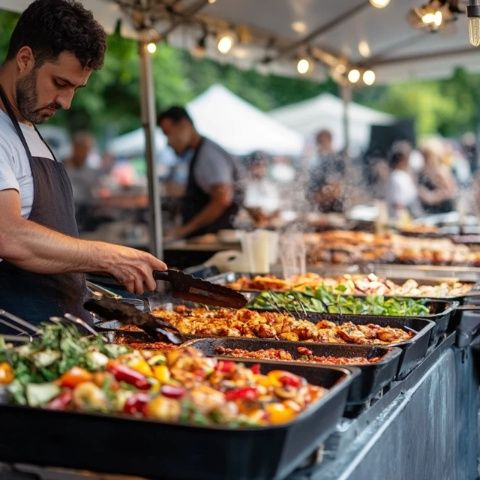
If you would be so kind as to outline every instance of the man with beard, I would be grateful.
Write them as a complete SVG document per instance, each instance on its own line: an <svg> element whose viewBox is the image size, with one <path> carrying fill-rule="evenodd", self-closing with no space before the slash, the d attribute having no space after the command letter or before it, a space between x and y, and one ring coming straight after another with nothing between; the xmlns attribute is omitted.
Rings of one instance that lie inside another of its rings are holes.
<svg viewBox="0 0 480 480"><path fill-rule="evenodd" d="M35 0L22 14L12 34L6 60L0 67L0 307L34 322L40 322L53 315L62 315L66 312L88 319L89 315L82 307L85 290L84 272L104 272L111 275L133 293L143 293L145 289L154 290L156 285L151 271L166 269L165 264L148 253L102 242L78 240L71 186L62 163L58 162L34 126L51 118L59 108L68 109L77 89L85 86L92 72L102 66L106 44L105 32L82 5L72 0Z"/></svg>

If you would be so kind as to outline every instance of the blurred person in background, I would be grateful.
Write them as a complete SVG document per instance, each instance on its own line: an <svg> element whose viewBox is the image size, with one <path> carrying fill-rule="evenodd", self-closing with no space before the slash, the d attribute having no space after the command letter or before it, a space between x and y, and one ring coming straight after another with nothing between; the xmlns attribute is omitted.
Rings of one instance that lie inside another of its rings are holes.
<svg viewBox="0 0 480 480"><path fill-rule="evenodd" d="M389 163L384 159L379 157L372 160L369 165L369 181L368 190L371 195L373 199L380 200L385 200L387 197L387 191L390 173Z"/></svg>
<svg viewBox="0 0 480 480"><path fill-rule="evenodd" d="M332 133L328 130L324 129L319 131L316 136L316 153L310 165L310 197L313 204L321 211L326 213L335 212L340 213L344 211L345 188L345 173L346 169L344 157L336 152L333 147L333 140Z"/></svg>
<svg viewBox="0 0 480 480"><path fill-rule="evenodd" d="M96 201L96 191L100 184L100 172L92 168L88 165L88 159L94 148L95 142L94 136L87 132L78 132L73 136L72 149L71 155L64 162L72 187L76 210L76 217L79 230L81 231L89 229L89 225L93 220L94 208Z"/></svg>
<svg viewBox="0 0 480 480"><path fill-rule="evenodd" d="M478 169L477 158L476 137L474 133L470 132L466 132L461 138L461 147L466 159L469 163L471 172L475 174Z"/></svg>
<svg viewBox="0 0 480 480"><path fill-rule="evenodd" d="M419 175L418 182L419 186L418 191L422 206L425 212L433 214L438 213L445 213L455 210L455 201L458 190L457 184L453 175L449 167L442 162L440 146L436 148L427 144L420 148L424 158L424 167Z"/></svg>
<svg viewBox="0 0 480 480"><path fill-rule="evenodd" d="M270 179L268 175L269 160L265 153L260 152L256 152L246 159L246 167L247 169L245 181L245 191L244 206L258 225L266 224L278 214L280 209L280 193L277 184Z"/></svg>
<svg viewBox="0 0 480 480"><path fill-rule="evenodd" d="M451 170L459 186L464 187L469 185L472 179L470 163L459 144L453 140L449 140L444 143L445 152L444 154L447 159L447 163L451 166Z"/></svg>
<svg viewBox="0 0 480 480"><path fill-rule="evenodd" d="M214 233L221 229L231 229L242 200L242 193L239 187L239 174L235 159L221 147L209 139L200 135L196 129L191 118L185 108L178 106L173 106L157 116L157 123L167 138L169 144L178 155L188 159L189 169L186 190L182 203L181 214L183 224L167 236L173 238L190 237L210 233Z"/></svg>
<svg viewBox="0 0 480 480"><path fill-rule="evenodd" d="M408 142L403 141L395 143L392 147L389 158L389 163L390 171L387 186L386 198L388 207L389 217L397 221L405 210L414 217L419 215L421 211L419 206L418 191L410 169L410 154L412 150Z"/></svg>

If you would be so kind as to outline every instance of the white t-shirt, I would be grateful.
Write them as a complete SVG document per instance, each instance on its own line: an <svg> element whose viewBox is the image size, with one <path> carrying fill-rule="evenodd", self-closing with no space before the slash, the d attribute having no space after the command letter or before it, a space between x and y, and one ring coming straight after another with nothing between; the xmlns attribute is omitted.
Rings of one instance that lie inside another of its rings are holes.
<svg viewBox="0 0 480 480"><path fill-rule="evenodd" d="M0 190L13 189L17 190L20 194L21 204L21 213L24 218L28 218L30 214L33 201L33 179L27 154L23 145L15 130L14 126L6 113L0 110ZM24 124L20 124L23 133L32 156L49 158L54 160L51 153L34 128Z"/></svg>
<svg viewBox="0 0 480 480"><path fill-rule="evenodd" d="M390 174L387 187L387 201L392 206L402 207L407 208L416 202L418 195L415 183L411 175L407 172L403 170L393 170Z"/></svg>
<svg viewBox="0 0 480 480"><path fill-rule="evenodd" d="M235 161L232 156L224 151L217 145L208 138L204 138L203 143L200 149L193 173L196 182L205 193L209 193L210 189L214 186L220 184L226 184L233 185L234 181L234 165ZM183 156L186 165L189 165L193 158L195 151L191 148Z"/></svg>

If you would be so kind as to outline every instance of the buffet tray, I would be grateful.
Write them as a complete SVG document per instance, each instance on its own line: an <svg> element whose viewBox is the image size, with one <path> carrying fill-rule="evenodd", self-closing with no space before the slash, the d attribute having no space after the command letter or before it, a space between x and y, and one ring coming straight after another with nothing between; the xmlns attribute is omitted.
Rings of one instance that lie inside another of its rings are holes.
<svg viewBox="0 0 480 480"><path fill-rule="evenodd" d="M308 348L315 355L324 355L340 357L365 357L369 358L378 356L382 359L375 363L364 365L348 365L347 368L353 366L360 369L360 374L352 381L348 395L347 404L363 404L369 400L392 381L396 376L402 351L398 348L394 347L344 345L332 344L314 344L307 342L296 342L243 338L204 338L190 341L186 343L198 349L207 355L222 358L231 358L237 360L255 360L247 357L243 358L216 353L217 348L221 347L230 348L238 348L250 351L273 348L286 350L296 359L300 357L297 348L301 346ZM269 360L283 365L293 363L287 360ZM322 366L319 364L306 361L299 364L313 366Z"/></svg>
<svg viewBox="0 0 480 480"><path fill-rule="evenodd" d="M305 378L311 383L330 389L318 402L291 422L273 427L232 429L221 427L202 427L99 414L55 411L29 407L0 404L0 461L85 469L102 472L145 476L152 479L272 479L283 478L303 461L334 429L344 410L349 387L357 371L336 367L314 367L292 364L282 368ZM279 367L276 362L256 362L264 373Z"/></svg>
<svg viewBox="0 0 480 480"><path fill-rule="evenodd" d="M378 319L386 320L393 319L401 320L400 325L410 327L405 322L410 320L421 319L429 320L434 323L430 338L430 344L435 344L443 335L456 327L456 311L459 306L459 302L433 299L427 299L426 305L432 313L420 316L396 316L365 314L333 313L320 313L306 311L305 313L296 311L286 310L284 311L298 318L305 318L310 319L311 315L318 320L325 319L335 321L338 319L342 321L351 321L358 324L357 319L361 318L367 320L361 323L378 323ZM275 309L251 307L247 307L259 311L279 311ZM252 299L257 294L252 294Z"/></svg>
<svg viewBox="0 0 480 480"><path fill-rule="evenodd" d="M435 323L429 320L418 318L390 317L384 317L361 315L356 316L352 315L347 318L343 315L310 313L302 316L302 318L316 323L322 319L330 320L336 323L342 323L348 321L358 324L376 323L380 325L414 330L415 334L410 340L396 344L388 345L384 345L387 347L397 347L402 348L397 375L399 379L403 378L422 360L431 344L436 342L432 342L432 333L435 328ZM110 340L114 342L119 342L119 337L127 335L122 331L123 323L114 320L96 323L95 328L102 332L111 332ZM136 333L131 337L136 337L141 342L148 341L148 337L140 332ZM196 335L183 335L188 341L198 339L211 337ZM252 337L212 337L228 339L250 338ZM309 345L320 344L317 342L305 342ZM274 342L280 342L280 340L270 339ZM131 336L130 332L127 336Z"/></svg>
<svg viewBox="0 0 480 480"><path fill-rule="evenodd" d="M461 304L476 298L480 300L480 281L468 280L470 281L462 281L462 283L470 284L471 288L466 294L440 297L434 297L433 300L454 301L459 301ZM411 276L396 277L381 275L397 284L401 284L412 277L420 286L427 285L432 286L437 285L443 282L452 280L452 276L442 277L418 277L418 273ZM219 284L224 286L237 280L243 277L251 279L259 275L267 275L269 274L232 272L225 272L227 273L218 274L208 277L208 281ZM326 272L325 277L335 277L352 273L345 270L340 272ZM275 291L264 289L265 290L251 289L241 289L242 292L253 293L264 291ZM398 298L425 298L425 297L406 295L393 295ZM362 296L358 294L348 294L345 296ZM280 275L276 278L282 278Z"/></svg>
<svg viewBox="0 0 480 480"><path fill-rule="evenodd" d="M432 342L432 335L436 325L433 321L421 318L399 317L388 317L364 315L348 315L332 314L308 313L301 316L302 319L308 320L316 323L322 319L331 321L338 324L349 321L355 324L362 324L375 323L379 325L414 330L415 334L410 340L390 345L387 347L398 347L402 349L402 353L399 363L399 369L397 375L399 379L403 379L425 356L430 345L437 342ZM307 342L312 345L315 342Z"/></svg>

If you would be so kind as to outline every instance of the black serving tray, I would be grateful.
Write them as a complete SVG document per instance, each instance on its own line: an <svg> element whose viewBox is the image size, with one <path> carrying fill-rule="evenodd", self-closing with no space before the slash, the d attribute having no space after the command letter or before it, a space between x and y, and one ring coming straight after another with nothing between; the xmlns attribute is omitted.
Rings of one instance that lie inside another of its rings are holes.
<svg viewBox="0 0 480 480"><path fill-rule="evenodd" d="M333 367L313 367L302 365L286 365L281 368L304 377L311 383L330 389L320 400L293 421L283 425L255 429L249 428L235 429L193 426L108 415L54 411L28 407L0 404L0 461L11 463L29 463L39 465L87 469L92 471L144 476L153 479L203 479L207 480L240 479L244 480L284 478L310 454L316 449L335 427L344 410L349 388L356 372L345 368ZM262 373L278 368L277 362L250 362L260 363Z"/></svg>
<svg viewBox="0 0 480 480"><path fill-rule="evenodd" d="M362 315L351 315L347 316L335 314L325 314L309 313L300 317L315 323L323 319L329 320L338 324L349 321L358 324L376 323L382 326L388 326L405 329L409 329L416 333L410 340L396 344L386 345L386 347L398 347L402 349L402 353L400 357L397 377L400 379L404 378L425 356L429 347L432 343L432 333L435 328L435 322L421 318L387 317L381 317ZM112 332L111 341L117 341L114 336L119 336L126 335L138 338L138 341L148 341L148 337L140 332L134 335L126 334L122 329L123 324L114 320L96 323L95 328L101 332ZM189 340L194 340L208 337L195 335L183 335ZM215 337L213 338L233 339L250 338L252 337ZM317 345L320 343L312 342L304 342L308 345ZM279 340L270 339L278 345ZM341 344L346 347L350 345Z"/></svg>
<svg viewBox="0 0 480 480"><path fill-rule="evenodd" d="M346 345L328 344L315 344L307 342L296 342L243 338L204 338L190 341L186 343L198 349L207 355L238 360L244 360L237 357L231 357L217 353L217 347L233 348L238 348L250 351L273 348L286 350L296 359L300 358L297 348L303 346L311 350L314 355L326 355L340 357L381 357L380 361L365 365L351 365L360 369L360 374L352 381L347 401L348 405L362 404L368 401L393 380L397 375L400 358L402 353L401 349L394 347ZM301 365L318 366L322 364L298 361ZM290 364L291 362L284 360L269 360L283 364ZM255 360L247 357L246 360L253 361Z"/></svg>
<svg viewBox="0 0 480 480"><path fill-rule="evenodd" d="M330 320L331 319L340 318L344 321L354 321L354 319L366 317L367 323L378 323L376 319L401 319L405 321L419 318L432 321L434 324L430 339L430 344L436 344L439 339L446 333L455 329L457 322L456 312L459 307L459 302L433 299L427 299L425 304L431 313L420 316L400 316L344 313L320 313L306 311L306 313L290 310L284 310L296 317L311 319L309 318L312 314L317 320L324 319ZM251 307L247 304L245 308L249 308L259 311L278 311L278 309ZM252 301L260 292L249 294ZM277 292L271 292L273 296ZM471 309L476 308L472 306Z"/></svg>

